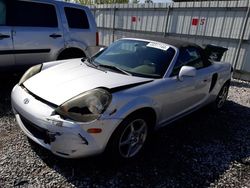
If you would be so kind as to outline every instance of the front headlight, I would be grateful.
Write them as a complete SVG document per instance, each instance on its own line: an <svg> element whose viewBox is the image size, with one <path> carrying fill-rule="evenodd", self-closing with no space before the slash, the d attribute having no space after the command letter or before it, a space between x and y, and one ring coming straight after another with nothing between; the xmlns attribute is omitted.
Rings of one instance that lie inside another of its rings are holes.
<svg viewBox="0 0 250 188"><path fill-rule="evenodd" d="M18 84L20 85L22 84L27 80L36 74L40 72L42 68L42 64L38 64L38 65L33 66L26 71L20 80Z"/></svg>
<svg viewBox="0 0 250 188"><path fill-rule="evenodd" d="M75 121L84 122L89 122L97 119L106 109L110 103L111 101L112 96L111 95L108 91L104 89L98 88L99 89L94 89L83 93L67 101L57 108L56 111L59 114L67 118L71 119Z"/></svg>

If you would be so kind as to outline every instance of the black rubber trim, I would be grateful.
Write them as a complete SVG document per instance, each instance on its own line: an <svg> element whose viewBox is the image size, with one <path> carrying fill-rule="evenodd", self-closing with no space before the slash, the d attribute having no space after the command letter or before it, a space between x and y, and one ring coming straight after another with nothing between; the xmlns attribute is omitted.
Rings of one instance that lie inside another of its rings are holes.
<svg viewBox="0 0 250 188"><path fill-rule="evenodd" d="M2 50L0 51L0 55L16 54L25 54L40 53L48 53L52 50L48 49L28 49L24 50Z"/></svg>
<svg viewBox="0 0 250 188"><path fill-rule="evenodd" d="M147 81L136 83L126 85L117 87L110 89L110 92L113 93L123 90L127 89L141 85L149 83L153 81L154 80L151 80Z"/></svg>
<svg viewBox="0 0 250 188"><path fill-rule="evenodd" d="M80 138L86 143L83 144L89 145L89 143L87 139L80 134L79 133Z"/></svg>
<svg viewBox="0 0 250 188"><path fill-rule="evenodd" d="M45 100L42 98L36 95L30 91L22 84L20 86L24 89L26 89L24 90L32 96L39 101L44 103L54 108L57 108L59 106L55 104Z"/></svg>
<svg viewBox="0 0 250 188"><path fill-rule="evenodd" d="M69 156L69 154L57 151L56 150L57 153L65 156Z"/></svg>
<svg viewBox="0 0 250 188"><path fill-rule="evenodd" d="M0 41L1 39L10 38L10 35L8 35L0 34Z"/></svg>

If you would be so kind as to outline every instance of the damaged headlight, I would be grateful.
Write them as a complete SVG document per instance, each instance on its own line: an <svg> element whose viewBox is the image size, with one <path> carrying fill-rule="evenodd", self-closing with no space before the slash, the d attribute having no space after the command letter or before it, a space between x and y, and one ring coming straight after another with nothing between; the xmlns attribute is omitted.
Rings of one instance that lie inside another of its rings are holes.
<svg viewBox="0 0 250 188"><path fill-rule="evenodd" d="M26 71L20 80L18 84L20 85L22 84L27 80L36 74L40 72L42 68L42 64L38 64L38 65L33 66Z"/></svg>
<svg viewBox="0 0 250 188"><path fill-rule="evenodd" d="M56 109L56 112L64 117L66 117L75 121L84 122L89 122L95 120L100 117L100 116L106 109L110 103L112 96L107 90L99 88L98 89L94 89L90 91L85 92L67 101L60 106Z"/></svg>

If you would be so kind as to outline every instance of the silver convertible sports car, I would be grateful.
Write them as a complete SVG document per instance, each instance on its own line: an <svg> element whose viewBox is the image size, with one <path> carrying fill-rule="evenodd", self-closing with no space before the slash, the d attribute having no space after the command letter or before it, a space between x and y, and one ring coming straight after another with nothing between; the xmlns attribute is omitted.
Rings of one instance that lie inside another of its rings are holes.
<svg viewBox="0 0 250 188"><path fill-rule="evenodd" d="M30 139L49 150L56 155L67 158L77 158L106 152L110 155L122 159L128 159L137 155L142 149L151 132L207 104L211 104L216 108L221 108L226 100L230 83L232 69L230 65L219 61L225 49L215 46L209 45L204 49L192 43L166 38L145 39L135 38L127 38L116 41L107 48L100 51L89 59L75 59L45 63L31 67L23 76L20 81L13 89L11 97L13 110L19 126Z"/></svg>

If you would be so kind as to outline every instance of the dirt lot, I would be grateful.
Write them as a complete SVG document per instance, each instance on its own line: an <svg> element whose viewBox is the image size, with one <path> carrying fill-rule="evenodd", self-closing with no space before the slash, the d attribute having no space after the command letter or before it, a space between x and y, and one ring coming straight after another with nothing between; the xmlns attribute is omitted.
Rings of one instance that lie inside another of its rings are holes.
<svg viewBox="0 0 250 188"><path fill-rule="evenodd" d="M113 161L105 160L101 156L85 159L71 160L67 160L56 157L49 152L28 141L26 136L19 129L11 111L10 102L10 93L13 86L18 80L19 76L2 76L0 79L0 187L11 187L15 186L26 187L250 187L250 83L233 80L230 90L229 97L224 109L219 112L212 112L210 108L205 108L186 117L157 132L149 146L140 157L132 161L125 163L114 163Z"/></svg>

